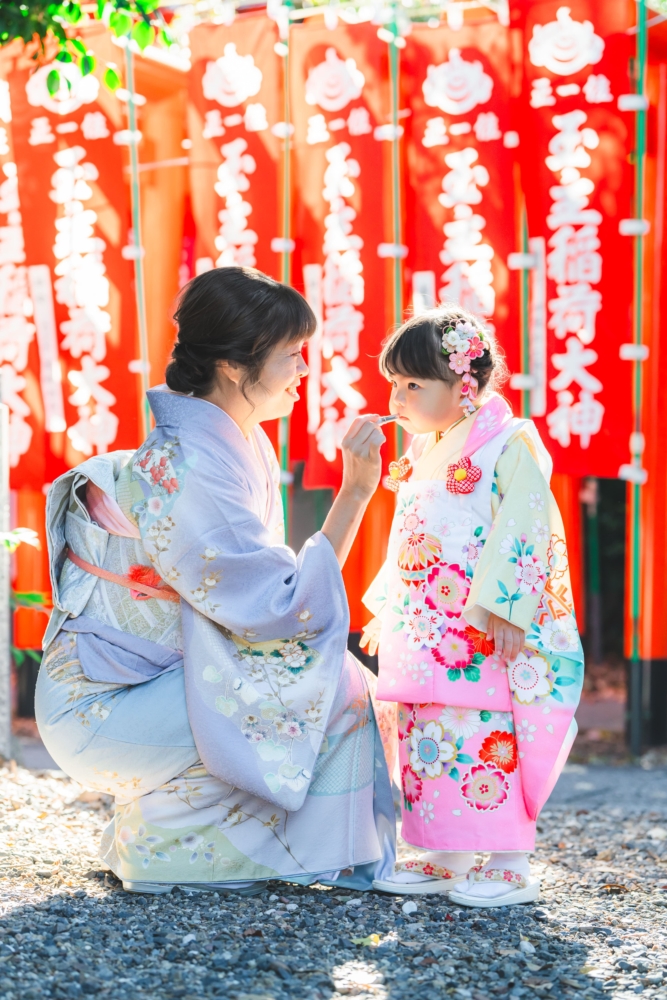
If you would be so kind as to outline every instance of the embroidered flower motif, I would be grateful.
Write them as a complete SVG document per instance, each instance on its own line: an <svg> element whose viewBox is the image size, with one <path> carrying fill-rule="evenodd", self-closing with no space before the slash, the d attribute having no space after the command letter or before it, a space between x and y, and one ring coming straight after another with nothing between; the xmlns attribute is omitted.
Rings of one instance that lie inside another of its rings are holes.
<svg viewBox="0 0 667 1000"><path fill-rule="evenodd" d="M401 528L401 532L405 532L412 534L424 526L425 522L424 518L421 517L415 508L410 508L405 514Z"/></svg>
<svg viewBox="0 0 667 1000"><path fill-rule="evenodd" d="M432 803L425 803L420 809L419 814L422 819L423 819L425 824L427 824L432 821L436 818L434 812L434 807Z"/></svg>
<svg viewBox="0 0 667 1000"><path fill-rule="evenodd" d="M520 724L517 724L517 733L519 742L523 742L525 741L530 743L534 742L534 733L537 729L537 725L530 725L527 719L522 719Z"/></svg>
<svg viewBox="0 0 667 1000"><path fill-rule="evenodd" d="M577 632L574 624L571 619L557 619L552 621L548 621L541 627L540 634L540 638L544 646L553 651L559 653L564 653L578 650Z"/></svg>
<svg viewBox="0 0 667 1000"><path fill-rule="evenodd" d="M407 804L413 805L421 799L423 788L422 782L418 775L407 764L402 767L401 774L401 781L404 798Z"/></svg>
<svg viewBox="0 0 667 1000"><path fill-rule="evenodd" d="M529 507L532 509L536 509L541 512L544 508L544 502L541 496L541 493L537 492L538 493L529 493Z"/></svg>
<svg viewBox="0 0 667 1000"><path fill-rule="evenodd" d="M499 731L494 731L483 741L479 753L480 761L498 767L508 775L516 769L518 761L516 740L512 733Z"/></svg>
<svg viewBox="0 0 667 1000"><path fill-rule="evenodd" d="M483 764L471 767L470 772L464 775L461 787L461 794L469 807L479 812L492 811L497 809L507 801L510 790L510 786L502 770Z"/></svg>
<svg viewBox="0 0 667 1000"><path fill-rule="evenodd" d="M531 529L533 534L535 535L535 542L539 544L544 541L549 537L549 528L547 524L543 524L538 517L534 522Z"/></svg>
<svg viewBox="0 0 667 1000"><path fill-rule="evenodd" d="M430 721L421 729L414 726L410 734L410 745L412 751L410 755L410 767L418 774L424 773L427 778L438 778L443 773L443 763L454 759L457 753L456 748L454 744L444 740L444 732L442 727L438 722Z"/></svg>
<svg viewBox="0 0 667 1000"><path fill-rule="evenodd" d="M450 731L456 739L460 738L467 739L471 737L479 730L481 722L479 711L463 707L446 706L439 717L439 720L446 730Z"/></svg>
<svg viewBox="0 0 667 1000"><path fill-rule="evenodd" d="M442 554L442 548L439 540L436 536L423 532L414 532L400 544L398 555L399 574L407 586L419 587L426 578L429 568L438 562Z"/></svg>
<svg viewBox="0 0 667 1000"><path fill-rule="evenodd" d="M543 698L549 695L553 689L553 684L549 676L549 664L543 656L537 655L530 655L525 651L516 658L513 664L508 664L508 681L515 700L523 704L532 704L536 698Z"/></svg>
<svg viewBox="0 0 667 1000"><path fill-rule="evenodd" d="M501 554L505 554L508 552L513 552L515 548L515 540L513 534L507 534L503 539L500 544L499 551Z"/></svg>
<svg viewBox="0 0 667 1000"><path fill-rule="evenodd" d="M438 534L444 538L449 536L452 530L455 526L454 522L449 521L444 517L441 522L436 526L436 530Z"/></svg>
<svg viewBox="0 0 667 1000"><path fill-rule="evenodd" d="M544 564L537 556L525 554L517 558L515 566L515 576L519 591L523 594L537 594L543 592L546 582L546 572Z"/></svg>
<svg viewBox="0 0 667 1000"><path fill-rule="evenodd" d="M101 702L97 701L90 706L90 714L95 718L101 721L106 720L110 714L110 709L104 706Z"/></svg>
<svg viewBox="0 0 667 1000"><path fill-rule="evenodd" d="M302 646L297 643L286 643L279 652L283 658L287 666L293 671L297 670L300 671L306 665L307 655Z"/></svg>
<svg viewBox="0 0 667 1000"><path fill-rule="evenodd" d="M446 487L449 492L455 494L468 494L473 492L475 485L482 476L482 472L479 467L472 465L470 458L464 456L456 463L448 465Z"/></svg>
<svg viewBox="0 0 667 1000"><path fill-rule="evenodd" d="M430 608L422 603L411 603L406 618L408 636L407 641L409 647L415 649L435 647L440 638L439 628L444 616L440 610Z"/></svg>
<svg viewBox="0 0 667 1000"><path fill-rule="evenodd" d="M465 632L449 627L444 633L438 644L434 644L433 655L437 662L449 668L464 669L472 663L474 652L474 647L472 642Z"/></svg>
<svg viewBox="0 0 667 1000"><path fill-rule="evenodd" d="M488 640L485 633L478 630L469 624L465 629L465 633L472 642L476 653L481 653L485 658L494 654L494 644L493 640Z"/></svg>
<svg viewBox="0 0 667 1000"><path fill-rule="evenodd" d="M432 569L429 574L427 580L432 589L426 598L426 603L431 607L437 608L450 618L460 617L470 588L469 582L464 571L458 565L442 563Z"/></svg>
<svg viewBox="0 0 667 1000"><path fill-rule="evenodd" d="M566 543L564 539L554 534L551 537L547 552L547 560L550 570L550 582L563 578L568 569L569 563Z"/></svg>
<svg viewBox="0 0 667 1000"><path fill-rule="evenodd" d="M306 723L299 719L292 713L284 713L275 719L274 723L274 727L279 736L284 739L294 739L301 741L306 738L307 732Z"/></svg>
<svg viewBox="0 0 667 1000"><path fill-rule="evenodd" d="M150 513L156 516L160 514L162 510L163 506L163 501L158 497L150 497L147 502L147 508Z"/></svg>

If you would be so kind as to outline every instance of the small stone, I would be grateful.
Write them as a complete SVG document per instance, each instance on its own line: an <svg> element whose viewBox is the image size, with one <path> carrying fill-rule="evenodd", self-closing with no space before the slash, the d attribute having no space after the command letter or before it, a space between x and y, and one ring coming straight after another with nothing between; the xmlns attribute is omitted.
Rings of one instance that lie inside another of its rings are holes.
<svg viewBox="0 0 667 1000"><path fill-rule="evenodd" d="M533 944L529 941L525 939L521 939L519 946L519 950L525 954L535 954L536 950Z"/></svg>
<svg viewBox="0 0 667 1000"><path fill-rule="evenodd" d="M653 840L658 841L663 841L667 839L667 829L661 826L657 826L650 829L647 833L647 837Z"/></svg>
<svg viewBox="0 0 667 1000"><path fill-rule="evenodd" d="M345 905L349 907L360 907L362 904L362 900L359 898L354 898L348 900Z"/></svg>
<svg viewBox="0 0 667 1000"><path fill-rule="evenodd" d="M417 912L418 906L416 902L412 900L409 900L402 905L402 911L407 915Z"/></svg>
<svg viewBox="0 0 667 1000"><path fill-rule="evenodd" d="M293 912L299 909L298 904L294 903L289 903L285 905L285 910L289 912Z"/></svg>

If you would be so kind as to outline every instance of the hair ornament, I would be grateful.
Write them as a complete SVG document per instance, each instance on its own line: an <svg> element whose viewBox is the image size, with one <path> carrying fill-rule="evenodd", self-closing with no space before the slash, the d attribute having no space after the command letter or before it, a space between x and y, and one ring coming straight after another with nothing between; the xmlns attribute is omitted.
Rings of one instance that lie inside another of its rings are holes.
<svg viewBox="0 0 667 1000"><path fill-rule="evenodd" d="M460 405L468 415L475 411L474 402L477 396L478 381L471 372L471 362L480 357L489 350L489 346L484 339L483 332L467 321L459 321L453 326L449 326L442 335L442 353L449 357L449 366L456 374L461 375L463 384L461 391L463 398Z"/></svg>

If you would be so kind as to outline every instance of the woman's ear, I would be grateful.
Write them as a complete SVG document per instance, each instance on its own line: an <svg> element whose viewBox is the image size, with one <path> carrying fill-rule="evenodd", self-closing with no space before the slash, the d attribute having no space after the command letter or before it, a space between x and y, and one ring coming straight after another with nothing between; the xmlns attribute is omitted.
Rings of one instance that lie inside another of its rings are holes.
<svg viewBox="0 0 667 1000"><path fill-rule="evenodd" d="M238 386L242 379L244 373L242 367L226 360L218 362L217 366L218 372Z"/></svg>

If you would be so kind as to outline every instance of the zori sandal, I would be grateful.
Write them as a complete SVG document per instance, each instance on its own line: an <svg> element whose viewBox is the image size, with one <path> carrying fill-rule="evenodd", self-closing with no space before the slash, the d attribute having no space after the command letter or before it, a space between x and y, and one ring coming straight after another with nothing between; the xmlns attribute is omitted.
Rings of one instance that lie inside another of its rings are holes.
<svg viewBox="0 0 667 1000"><path fill-rule="evenodd" d="M490 869L485 871L474 869L468 873L466 886L450 891L449 895L450 901L458 905L481 908L491 908L509 906L530 903L537 901L540 894L540 880L532 876L525 876L513 871L498 869ZM488 882L500 882L514 887L504 894L496 897L487 897L469 893L474 884Z"/></svg>
<svg viewBox="0 0 667 1000"><path fill-rule="evenodd" d="M449 891L452 885L460 882L467 878L466 874L459 875L444 867L417 859L403 861L395 864L395 874L402 872L408 872L425 876L424 882L400 882L390 879L373 881L373 889L397 895L431 894Z"/></svg>

